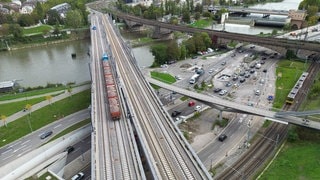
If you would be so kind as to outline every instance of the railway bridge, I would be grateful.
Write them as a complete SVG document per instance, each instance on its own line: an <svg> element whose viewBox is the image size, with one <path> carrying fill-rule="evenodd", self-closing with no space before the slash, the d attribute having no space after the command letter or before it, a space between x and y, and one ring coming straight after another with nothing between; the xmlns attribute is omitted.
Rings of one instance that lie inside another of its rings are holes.
<svg viewBox="0 0 320 180"><path fill-rule="evenodd" d="M252 43L267 47L276 51L284 55L286 54L287 50L292 50L295 52L299 52L296 50L306 50L315 52L319 52L318 51L320 47L320 43L308 41L297 40L293 40L281 38L269 37L264 37L234 33L227 32L223 31L219 31L207 29L194 28L183 25L178 25L170 24L153 20L143 19L143 18L119 12L108 10L109 13L112 14L120 19L136 22L140 24L149 25L158 28L171 29L169 30L176 31L185 32L189 33L204 32L208 33L215 43L222 44L226 44L231 41L235 41L242 42Z"/></svg>

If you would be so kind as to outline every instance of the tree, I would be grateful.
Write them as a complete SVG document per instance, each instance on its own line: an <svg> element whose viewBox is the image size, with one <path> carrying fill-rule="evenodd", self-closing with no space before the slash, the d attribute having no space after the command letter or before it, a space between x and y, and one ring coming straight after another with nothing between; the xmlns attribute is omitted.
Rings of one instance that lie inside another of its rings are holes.
<svg viewBox="0 0 320 180"><path fill-rule="evenodd" d="M56 10L49 10L47 14L48 14L48 19L47 23L50 25L63 24L62 22L63 22L61 18L60 17L60 16Z"/></svg>
<svg viewBox="0 0 320 180"><path fill-rule="evenodd" d="M18 24L23 27L34 25L35 23L34 19L31 15L27 14L23 14L19 16L18 20Z"/></svg>
<svg viewBox="0 0 320 180"><path fill-rule="evenodd" d="M186 59L187 53L187 51L185 45L182 44L180 47L180 59L182 60Z"/></svg>
<svg viewBox="0 0 320 180"><path fill-rule="evenodd" d="M83 19L80 11L78 10L71 10L67 12L65 21L65 25L72 28L78 28L84 25L83 23Z"/></svg>
<svg viewBox="0 0 320 180"><path fill-rule="evenodd" d="M274 29L273 29L271 33L272 37L273 36L277 35L278 31Z"/></svg>
<svg viewBox="0 0 320 180"><path fill-rule="evenodd" d="M159 44L151 46L151 52L155 58L154 64L155 62L154 66L160 65L166 63L167 59L167 46L163 44Z"/></svg>
<svg viewBox="0 0 320 180"><path fill-rule="evenodd" d="M49 102L50 106L52 102L52 97L53 96L50 95L46 96L46 100Z"/></svg>
<svg viewBox="0 0 320 180"><path fill-rule="evenodd" d="M7 127L6 118L8 118L4 115L2 115L1 114L0 119L3 120L4 125Z"/></svg>
<svg viewBox="0 0 320 180"><path fill-rule="evenodd" d="M19 26L21 25L15 24L10 24L9 26L9 30L10 34L13 34L14 38L20 40L23 36L23 31L21 27Z"/></svg>
<svg viewBox="0 0 320 180"><path fill-rule="evenodd" d="M201 16L200 12L196 12L194 16L195 19L198 20L199 20Z"/></svg>
<svg viewBox="0 0 320 180"><path fill-rule="evenodd" d="M180 50L176 41L172 41L168 44L167 49L167 56L168 60L178 60L180 57Z"/></svg>
<svg viewBox="0 0 320 180"><path fill-rule="evenodd" d="M31 118L31 113L32 105L30 104L26 104L25 108L28 112L27 118L28 124L30 128L31 132L33 132L33 131L31 124L31 120L30 122Z"/></svg>
<svg viewBox="0 0 320 180"><path fill-rule="evenodd" d="M183 22L188 23L190 23L190 19L191 20L189 11L184 11L182 15L182 18Z"/></svg>

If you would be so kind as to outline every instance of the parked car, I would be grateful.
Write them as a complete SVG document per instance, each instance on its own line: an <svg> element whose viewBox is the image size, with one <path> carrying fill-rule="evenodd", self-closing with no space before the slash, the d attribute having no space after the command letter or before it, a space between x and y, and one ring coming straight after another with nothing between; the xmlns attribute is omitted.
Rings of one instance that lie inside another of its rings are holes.
<svg viewBox="0 0 320 180"><path fill-rule="evenodd" d="M246 81L244 80L246 79L242 78L240 79L240 83L242 83Z"/></svg>
<svg viewBox="0 0 320 180"><path fill-rule="evenodd" d="M216 93L220 92L222 89L220 88L215 88L213 91Z"/></svg>
<svg viewBox="0 0 320 180"><path fill-rule="evenodd" d="M190 107L195 105L195 102L194 101L190 101L188 104L189 108Z"/></svg>
<svg viewBox="0 0 320 180"><path fill-rule="evenodd" d="M84 178L84 173L83 172L79 172L79 173L75 175L70 179L73 180L80 180Z"/></svg>
<svg viewBox="0 0 320 180"><path fill-rule="evenodd" d="M227 137L227 135L225 134L221 134L218 138L219 141L223 142Z"/></svg>
<svg viewBox="0 0 320 180"><path fill-rule="evenodd" d="M51 135L52 135L53 132L52 131L48 131L44 133L39 137L42 139L44 139Z"/></svg>
<svg viewBox="0 0 320 180"><path fill-rule="evenodd" d="M267 71L267 69L263 69L263 72L266 73Z"/></svg>
<svg viewBox="0 0 320 180"><path fill-rule="evenodd" d="M194 109L195 111L199 111L201 108L201 106L197 105Z"/></svg>
<svg viewBox="0 0 320 180"><path fill-rule="evenodd" d="M227 87L233 86L232 85L232 83L230 82L228 82L224 85Z"/></svg>
<svg viewBox="0 0 320 180"><path fill-rule="evenodd" d="M171 115L172 117L176 117L181 114L181 111L173 111Z"/></svg>
<svg viewBox="0 0 320 180"><path fill-rule="evenodd" d="M227 90L221 90L219 94L219 95L223 96L223 95L227 94Z"/></svg>

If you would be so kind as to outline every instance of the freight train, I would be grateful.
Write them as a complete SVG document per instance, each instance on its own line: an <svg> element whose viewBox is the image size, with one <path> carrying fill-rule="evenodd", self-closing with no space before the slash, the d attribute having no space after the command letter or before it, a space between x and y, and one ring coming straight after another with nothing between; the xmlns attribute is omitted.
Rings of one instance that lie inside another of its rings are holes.
<svg viewBox="0 0 320 180"><path fill-rule="evenodd" d="M121 107L120 106L119 99L117 91L117 88L114 76L112 72L112 69L111 64L109 61L109 59L106 53L104 53L101 59L102 59L103 65L103 69L105 81L107 98L109 106L110 113L113 120L119 120L121 115L121 110L120 112Z"/></svg>
<svg viewBox="0 0 320 180"><path fill-rule="evenodd" d="M289 104L293 104L295 100L295 98L297 94L301 88L305 80L309 73L307 72L303 72L299 79L296 83L294 87L292 89L288 95L286 99L286 103Z"/></svg>

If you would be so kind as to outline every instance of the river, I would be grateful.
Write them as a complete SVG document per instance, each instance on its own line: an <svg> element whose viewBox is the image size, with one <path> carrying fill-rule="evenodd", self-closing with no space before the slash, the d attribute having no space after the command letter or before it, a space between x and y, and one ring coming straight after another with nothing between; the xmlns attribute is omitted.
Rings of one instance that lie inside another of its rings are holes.
<svg viewBox="0 0 320 180"><path fill-rule="evenodd" d="M20 80L18 83L24 87L44 86L48 83L61 83L65 84L70 82L81 83L90 80L89 65L88 67L89 59L87 53L90 48L90 40L83 40L79 41L75 41L41 47L31 48L5 52L0 52L0 82L10 80ZM248 34L259 34L260 32L267 33L271 32L274 28L262 27L252 27L244 25L232 24L226 24L225 29L230 32L234 32ZM138 47L132 49L133 53L140 67L149 66L153 63L153 56L150 51L148 46ZM261 5L250 6L253 8L271 9L284 10L297 9L300 2L296 0L284 0L283 2L275 3L268 3ZM223 26L217 25L213 28L220 31ZM137 38L135 36L127 36L126 34L125 39ZM77 57L74 59L71 57L71 53L76 53Z"/></svg>

